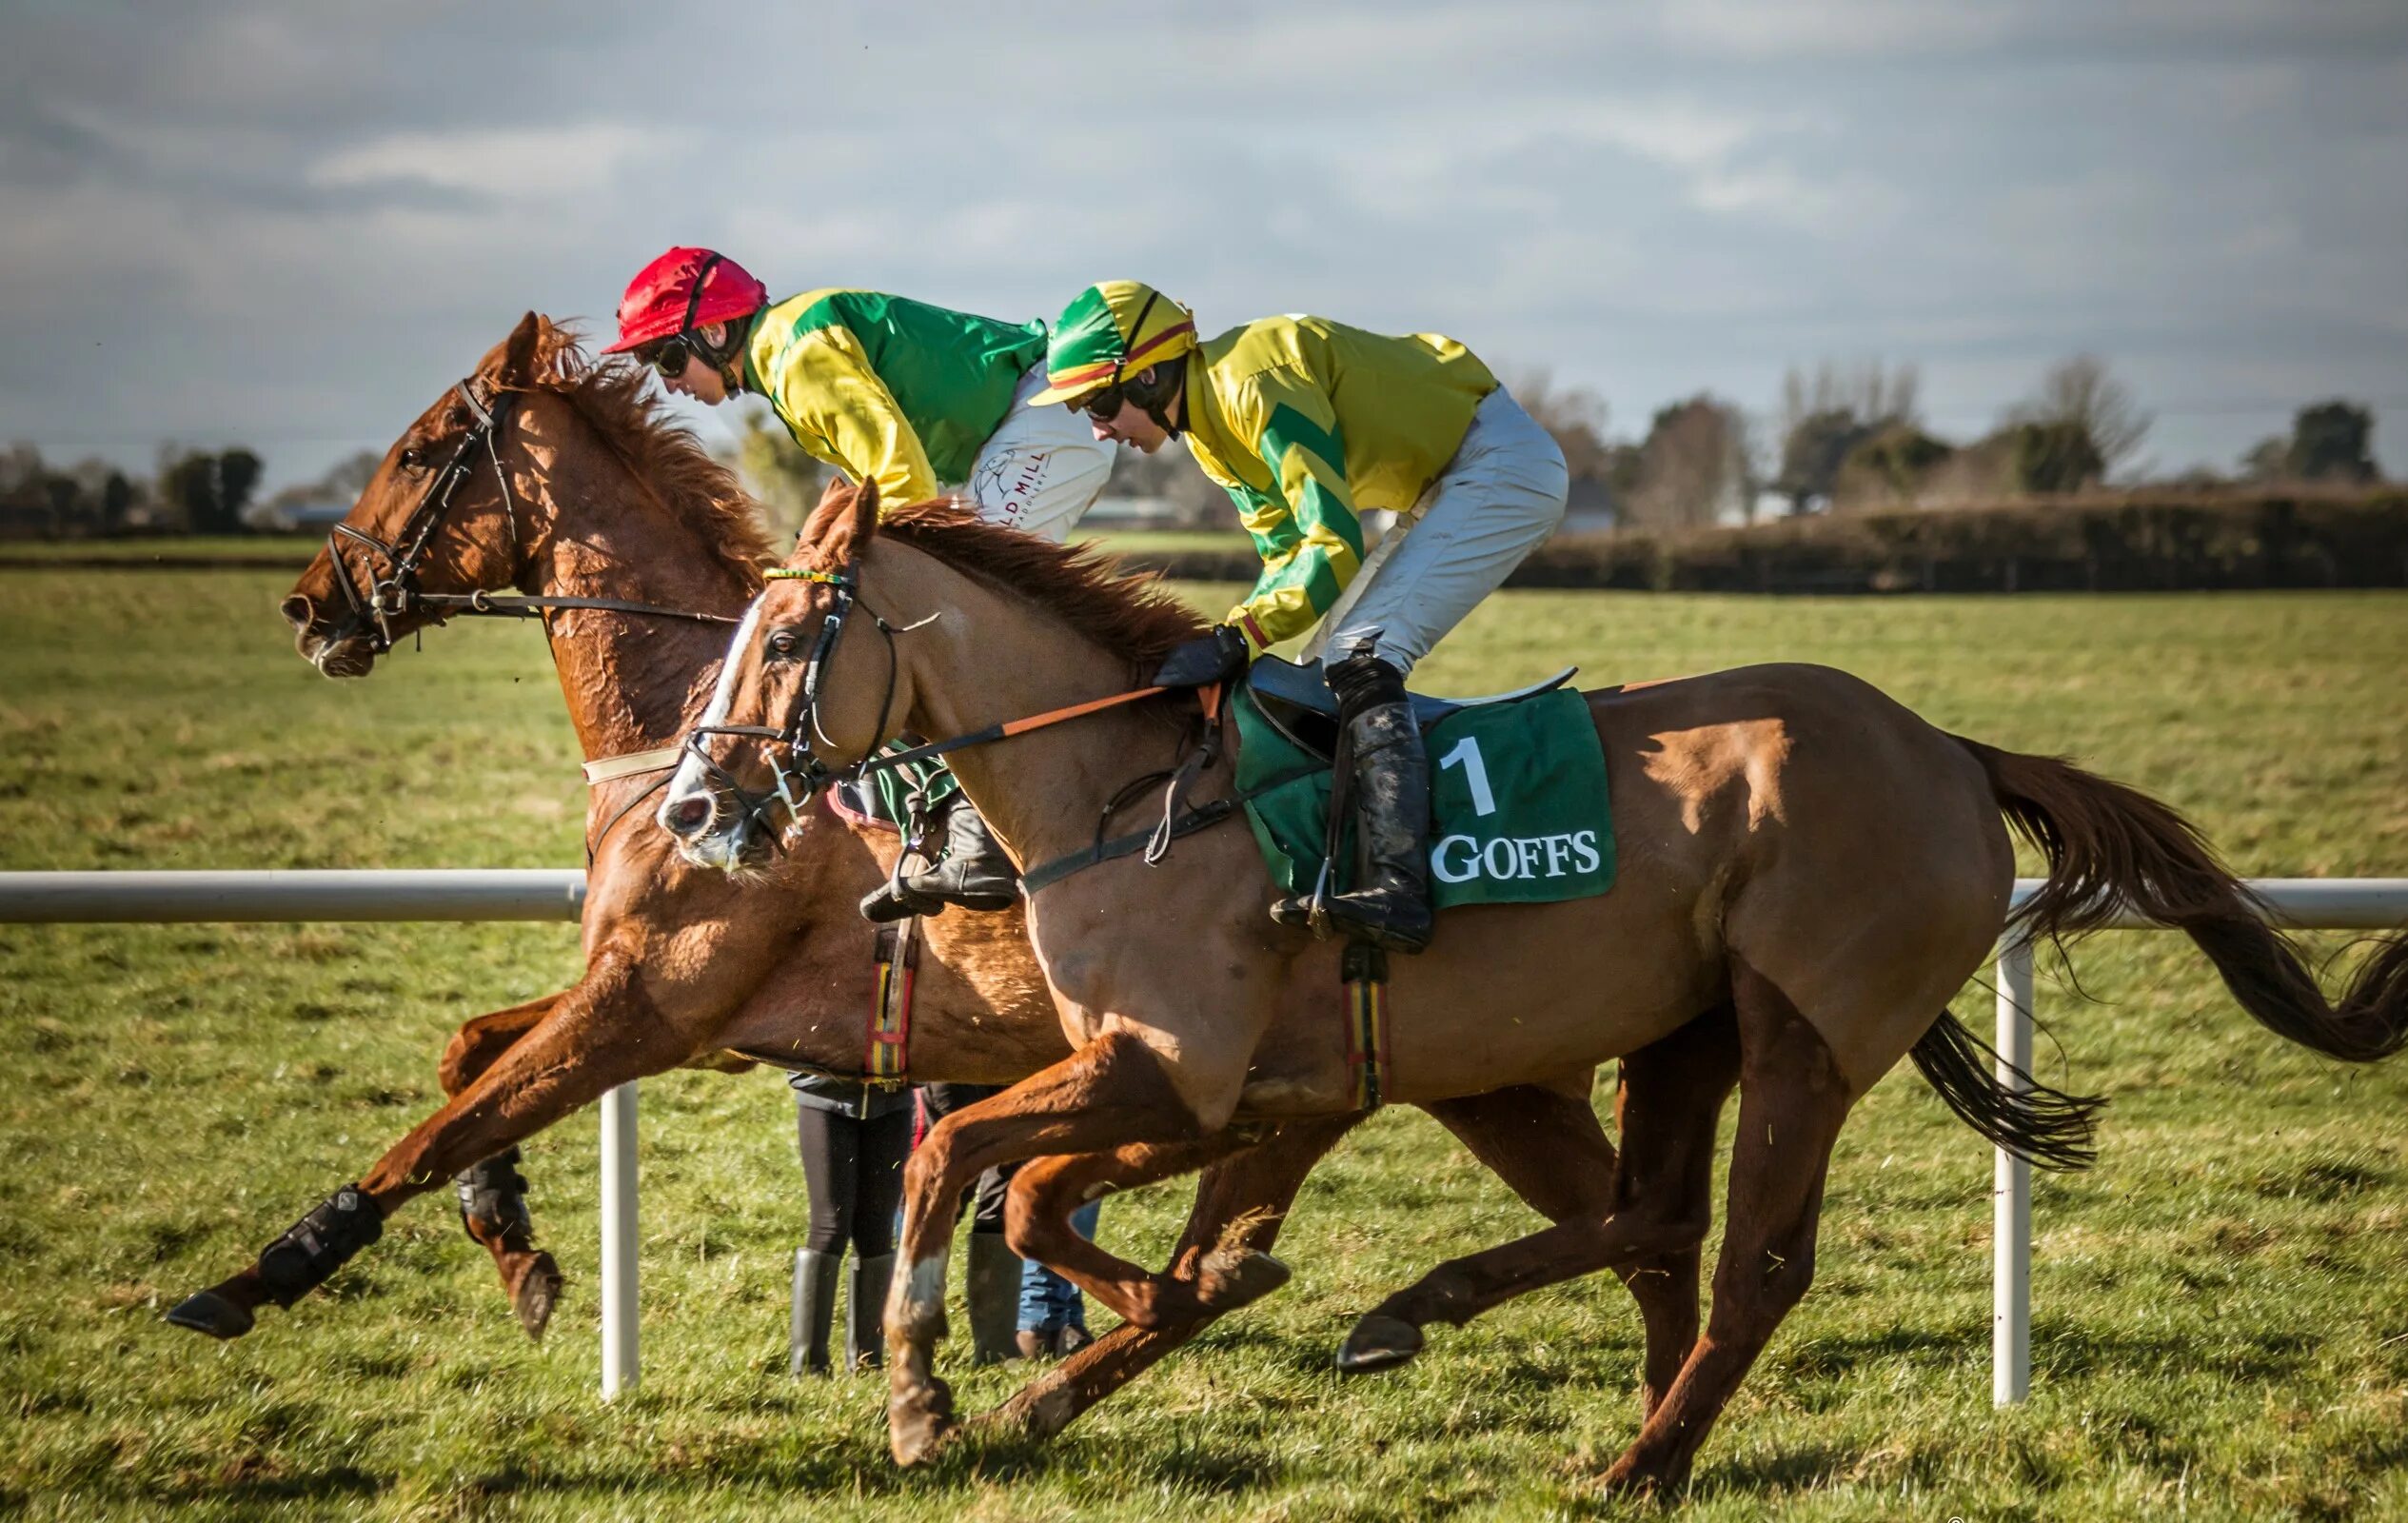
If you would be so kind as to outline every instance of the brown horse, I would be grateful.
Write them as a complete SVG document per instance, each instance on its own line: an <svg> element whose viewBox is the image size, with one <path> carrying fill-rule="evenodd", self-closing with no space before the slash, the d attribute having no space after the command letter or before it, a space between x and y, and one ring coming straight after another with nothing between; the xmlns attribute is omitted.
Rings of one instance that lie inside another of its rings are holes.
<svg viewBox="0 0 2408 1523"><path fill-rule="evenodd" d="M2046 853L2051 873L2023 921L2039 937L2093 927L2122 900L2191 935L2247 1011L2278 1034L2339 1058L2373 1060L2408 1040L2408 937L2382 943L2336 1008L2189 825L2155 801L2056 760L2007 753L1941 732L1864 682L1829 668L1771 664L1588 697L1607 762L1622 860L1611 893L1573 902L1451 910L1429 952L1394 964L1392 1096L1421 1101L1490 1090L1613 1058L1626 1060L1620 1164L1605 1211L1441 1268L1362 1320L1340 1352L1342 1367L1368 1370L1412 1356L1428 1320L1459 1322L1529 1288L1699 1248L1716 1115L1735 1079L1740 1115L1709 1324L1606 1482L1640 1490L1677 1485L1738 1383L1812 1276L1822 1190L1834 1137L1853 1104L1909 1050L1969 1045L1944 1009L2007 928L2013 861L2003 814ZM1076 1055L940 1124L909 1164L903 1257L888 1308L891 1441L905 1461L928 1453L951 1425L948 1393L929 1373L956 1197L981 1169L1026 1158L1013 1199L1049 1260L1111 1305L1135 1298L1150 1276L1091 1244L1060 1245L1059 1213L1202 1154L1235 1122L1332 1114L1351 1104L1348 1058L1314 1003L1337 979L1338 949L1267 920L1272 884L1249 832L1233 828L1191 834L1156 867L1130 855L1056 880L1032 902L1030 929ZM865 500L823 505L794 563L809 576L773 584L720 679L725 722L783 736L715 740L726 781L744 791L853 763L902 730L947 738L1131 690L1199 621L1160 590L1112 577L1094 558L998 531L942 506L902 509L883 523ZM1132 777L1176 768L1197 736L1194 697L1154 697L952 757L966 791L1023 864L1078 856ZM2087 1104L2061 1096L2038 1110L1987 1088L1951 1100L1968 1118L2074 1162L2088 1136ZM688 761L661 814L701 858L741 856L744 814L719 806L703 768ZM1234 769L1224 757L1196 780L1195 798L1228 795Z"/></svg>
<svg viewBox="0 0 2408 1523"><path fill-rule="evenodd" d="M626 362L588 365L566 333L530 315L463 386L431 406L391 448L332 550L318 557L285 603L302 654L331 675L365 676L382 648L471 594L522 591L586 604L548 610L545 626L575 728L588 762L640 754L672 742L691 721L725 639L718 625L658 611L712 613L732 623L759 589L765 548L735 481L643 401L641 370ZM379 1159L358 1187L376 1221L457 1171L527 1137L617 1083L734 1048L791 1065L860 1073L873 992L873 934L854 907L892 866L897 840L819 811L791 852L741 881L683 865L636 804L664 775L658 768L597 785L590 803L591 890L583 923L587 972L575 987L467 1022L440 1068L448 1103ZM1016 1409L1056 1428L1201 1328L1230 1267L1269 1247L1302 1177L1356 1118L1281 1128L1207 1177L1181 1254L1183 1294L1165 1300L1147 1327L1119 1328L1030 1387ZM1070 1053L1016 913L927 920L907 1058L916 1077L978 1082L1014 1080ZM1591 1210L1594 1170L1563 1172L1566 1157L1607 1165L1613 1156L1588 1100L1588 1071L1576 1069L1543 1092L1440 1102L1430 1110L1545 1216L1567 1220ZM560 1282L516 1198L467 1226L491 1250L529 1334L541 1335ZM287 1305L303 1291L284 1247L175 1309L173 1320L220 1336L240 1335L266 1298ZM1688 1346L1676 1312L1654 1312L1650 1340L1669 1350ZM339 1253L356 1215L337 1214L312 1233ZM505 425L478 439L502 396L513 398ZM399 598L395 562L407 559L413 598Z"/></svg>

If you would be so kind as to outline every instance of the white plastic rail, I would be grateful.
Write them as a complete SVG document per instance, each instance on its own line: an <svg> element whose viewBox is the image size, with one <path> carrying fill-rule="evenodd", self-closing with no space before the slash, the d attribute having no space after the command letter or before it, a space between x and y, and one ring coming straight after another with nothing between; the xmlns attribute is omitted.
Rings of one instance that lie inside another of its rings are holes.
<svg viewBox="0 0 2408 1523"><path fill-rule="evenodd" d="M0 922L221 921L576 920L583 906L583 874L573 870L470 870L0 873ZM634 1387L639 1370L637 1093L631 1082L604 1094L601 1103L602 1394L606 1400ZM1993 1402L2002 1407L2024 1400L2030 1382L2030 1168L2003 1151L1995 1156ZM2250 882L2278 923L2299 929L2384 929L2408 927L2408 879L2277 879ZM2003 1063L2030 1072L2034 990L2031 948L2021 941L2002 944L1997 962L1996 1048ZM2152 929L2149 921L2129 915L2112 921L2112 929ZM2021 879L2015 887L2018 904L2039 888L2037 880Z"/></svg>

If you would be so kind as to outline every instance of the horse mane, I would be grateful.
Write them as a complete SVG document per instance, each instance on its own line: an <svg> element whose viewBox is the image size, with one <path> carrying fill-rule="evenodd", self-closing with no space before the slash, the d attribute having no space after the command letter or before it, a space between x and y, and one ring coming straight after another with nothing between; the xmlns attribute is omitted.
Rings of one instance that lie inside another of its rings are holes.
<svg viewBox="0 0 2408 1523"><path fill-rule="evenodd" d="M1063 544L992 524L942 499L881 509L877 533L924 552L957 571L1048 610L1093 643L1128 660L1133 668L1149 672L1175 645L1204 633L1205 622L1155 573L1128 573L1115 559L1092 544ZM831 490L802 536L821 569L839 569L851 556L851 492Z"/></svg>
<svg viewBox="0 0 2408 1523"><path fill-rule="evenodd" d="M647 386L647 368L622 356L592 356L584 349L576 326L541 318L530 386L561 397L580 413L638 478L657 493L674 513L703 530L717 556L750 586L759 587L762 566L776 559L756 504L732 471L706 451L688 427L668 417L666 400Z"/></svg>

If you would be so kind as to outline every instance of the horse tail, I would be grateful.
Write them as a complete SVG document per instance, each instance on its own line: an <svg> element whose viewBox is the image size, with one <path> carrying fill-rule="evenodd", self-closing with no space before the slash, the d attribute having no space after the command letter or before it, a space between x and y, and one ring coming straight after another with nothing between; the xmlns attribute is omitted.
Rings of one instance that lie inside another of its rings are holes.
<svg viewBox="0 0 2408 1523"><path fill-rule="evenodd" d="M2007 752L1957 736L1984 770L1999 806L2016 832L2045 855L2050 872L2038 892L2014 915L2008 926L2034 940L2077 937L2104 925L2122 906L2185 933L2211 960L2243 1009L2276 1035L2335 1058L2362 1063L2391 1056L2408 1045L2408 935L2390 937L2359 966L2338 1003L2329 1002L2293 940L2265 921L2262 905L2220 860L2194 824L2161 801L2058 759Z"/></svg>
<svg viewBox="0 0 2408 1523"><path fill-rule="evenodd" d="M2095 1117L2106 1100L2101 1096L2073 1096L2040 1083L2019 1069L2011 1069L2023 1087L2012 1087L1994 1077L2001 1060L1993 1050L1944 1009L1939 1020L1917 1041L1909 1053L1917 1069L1950 1110L1989 1142L2041 1167L2068 1171L2084 1170L2096 1161Z"/></svg>

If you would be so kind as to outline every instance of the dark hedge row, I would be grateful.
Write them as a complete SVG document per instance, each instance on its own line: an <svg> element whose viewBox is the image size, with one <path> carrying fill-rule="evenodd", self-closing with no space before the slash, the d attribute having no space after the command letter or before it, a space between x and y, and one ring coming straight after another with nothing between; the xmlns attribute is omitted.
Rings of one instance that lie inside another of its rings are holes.
<svg viewBox="0 0 2408 1523"><path fill-rule="evenodd" d="M1784 593L2104 591L2408 586L2408 494L2395 490L2351 497L2288 496L2243 500L2142 496L1893 514L1787 519L1743 528L1560 536L1530 556L1508 585L1680 591ZM1129 561L1183 578L1251 582L1260 567L1251 552L1132 554Z"/></svg>

